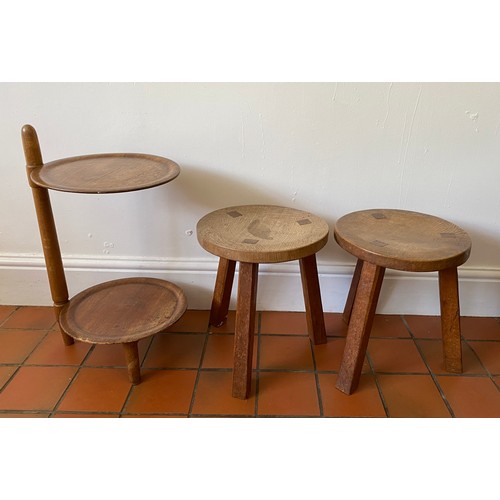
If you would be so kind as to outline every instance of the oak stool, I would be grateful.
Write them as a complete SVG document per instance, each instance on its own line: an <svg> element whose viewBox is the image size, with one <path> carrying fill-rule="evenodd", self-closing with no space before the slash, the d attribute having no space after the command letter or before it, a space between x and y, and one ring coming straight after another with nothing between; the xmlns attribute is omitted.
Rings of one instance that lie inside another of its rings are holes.
<svg viewBox="0 0 500 500"><path fill-rule="evenodd" d="M63 264L48 189L73 193L116 193L133 191L155 187L169 182L179 175L180 167L172 161L158 156L139 154L99 154L66 158L44 164L36 131L30 124L22 127L22 137L29 185L32 190L54 308L64 343L68 346L74 343L74 339L94 344L123 344L129 378L132 384L139 384L141 380L137 341L160 332L178 320L186 310L187 302L183 291L173 283L158 279L141 277L112 280L89 288L69 299Z"/></svg>
<svg viewBox="0 0 500 500"><path fill-rule="evenodd" d="M274 263L299 260L306 314L308 333L315 344L326 344L326 335L317 269L316 254L327 243L329 230L327 223L321 218L310 213L286 207L267 205L244 205L220 209L206 215L197 223L197 235L200 245L209 252L219 257L219 262L210 315L210 325L221 326L227 318L236 264L239 261L239 267L234 346L234 362L232 395L236 398L245 399L249 397L251 386L252 363L258 274L258 266L262 263Z"/></svg>
<svg viewBox="0 0 500 500"><path fill-rule="evenodd" d="M438 217L416 212L388 209L373 209L350 213L340 218L334 226L334 238L340 246L358 259L342 317L348 325L346 344L336 385L337 389L349 395L357 388L386 267L403 271L420 272L438 271L441 314L442 337L445 369L449 372L462 373L462 362L459 299L457 267L467 261L471 250L471 241L467 233L459 227Z"/></svg>

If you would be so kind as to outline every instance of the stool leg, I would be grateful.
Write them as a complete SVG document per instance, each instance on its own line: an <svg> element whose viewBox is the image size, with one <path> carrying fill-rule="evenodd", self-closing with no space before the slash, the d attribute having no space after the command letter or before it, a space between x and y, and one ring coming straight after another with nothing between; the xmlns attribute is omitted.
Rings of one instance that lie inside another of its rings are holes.
<svg viewBox="0 0 500 500"><path fill-rule="evenodd" d="M359 282L363 261L360 259L358 259L356 265L352 280L346 302L343 314L343 321L347 324L349 324L351 316L353 306Z"/></svg>
<svg viewBox="0 0 500 500"><path fill-rule="evenodd" d="M321 298L316 258L315 253L313 255L300 259L300 267L305 306L308 332L310 337L315 344L325 344L327 341L325 325Z"/></svg>
<svg viewBox="0 0 500 500"><path fill-rule="evenodd" d="M132 384L136 385L140 383L141 381L140 367L138 351L138 342L136 341L122 344L124 348L126 360L129 379Z"/></svg>
<svg viewBox="0 0 500 500"><path fill-rule="evenodd" d="M442 336L443 342L444 362L446 371L454 373L462 373L462 355L461 342L458 279L457 268L452 268L439 271L439 286L440 294L441 314Z"/></svg>
<svg viewBox="0 0 500 500"><path fill-rule="evenodd" d="M250 396L252 369L253 342L255 327L256 299L258 275L258 264L239 262L238 290L234 347L234 360L232 396L241 399L246 399Z"/></svg>
<svg viewBox="0 0 500 500"><path fill-rule="evenodd" d="M211 309L210 317L209 321L212 326L218 327L223 325L227 318L233 283L235 270L235 266L236 262L224 258L220 258L218 268Z"/></svg>
<svg viewBox="0 0 500 500"><path fill-rule="evenodd" d="M348 330L344 352L336 385L337 389L347 394L351 394L358 386L373 321L384 275L386 269L368 262L363 262L357 291L352 310L352 314Z"/></svg>

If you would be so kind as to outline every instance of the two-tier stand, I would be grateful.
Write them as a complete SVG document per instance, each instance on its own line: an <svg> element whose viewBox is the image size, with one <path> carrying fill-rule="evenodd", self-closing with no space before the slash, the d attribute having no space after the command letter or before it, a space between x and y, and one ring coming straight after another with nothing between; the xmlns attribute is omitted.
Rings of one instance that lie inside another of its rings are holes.
<svg viewBox="0 0 500 500"><path fill-rule="evenodd" d="M130 382L139 384L141 380L137 341L162 331L179 319L186 310L187 302L183 291L177 286L167 281L142 277L113 280L89 288L69 299L63 264L48 190L91 194L120 193L152 188L169 182L179 176L180 168L176 163L166 158L142 154L100 154L67 158L44 164L36 131L31 125L25 125L22 130L22 136L28 179L33 195L52 297L57 318L65 345L72 345L75 339L94 344L123 344Z"/></svg>

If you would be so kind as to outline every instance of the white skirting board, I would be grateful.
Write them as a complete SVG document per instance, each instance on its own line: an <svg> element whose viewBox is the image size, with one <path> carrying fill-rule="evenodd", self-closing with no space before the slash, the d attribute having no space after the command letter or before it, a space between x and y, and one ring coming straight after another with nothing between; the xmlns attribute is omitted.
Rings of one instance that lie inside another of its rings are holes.
<svg viewBox="0 0 500 500"><path fill-rule="evenodd" d="M107 259L72 257L64 257L64 262L70 297L88 287L109 280L137 276L155 277L176 283L185 291L190 309L209 309L217 268L217 260L178 260L158 259L140 260L135 258ZM387 270L376 313L394 314L439 315L439 297L437 273L409 273ZM51 300L43 256L5 255L0 257L0 305L51 305ZM298 262L260 266L257 302L257 310L288 311L304 311L304 304ZM459 281L461 312L462 316L500 316L500 269L474 269L465 267L459 268ZM341 312L343 308L355 266L322 264L318 265L324 312ZM231 308L235 307L237 280L236 273Z"/></svg>

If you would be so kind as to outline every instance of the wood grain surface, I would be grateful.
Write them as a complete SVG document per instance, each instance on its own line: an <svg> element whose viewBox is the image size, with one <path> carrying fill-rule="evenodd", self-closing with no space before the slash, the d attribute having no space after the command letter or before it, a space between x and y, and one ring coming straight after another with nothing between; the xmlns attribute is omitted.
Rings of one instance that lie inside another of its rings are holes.
<svg viewBox="0 0 500 500"><path fill-rule="evenodd" d="M60 324L64 331L73 338L85 342L100 344L127 343L136 341L162 331L179 319L186 310L187 302L183 292L180 288L169 282L153 278L127 278L106 282L87 289L73 297L60 313Z"/></svg>
<svg viewBox="0 0 500 500"><path fill-rule="evenodd" d="M471 240L467 233L458 226L438 217L411 211L388 209L371 209L348 214L339 219L335 225L334 236L339 245L354 256L386 268L415 272L436 271L461 265L468 259L471 249Z"/></svg>
<svg viewBox="0 0 500 500"><path fill-rule="evenodd" d="M62 159L47 163L38 168L32 170L31 179L34 184L44 188L67 192L96 194L101 193L115 193L141 190L165 184L176 178L180 172L180 167L174 162L165 158L152 155L132 153L111 153L103 154L80 156Z"/></svg>
<svg viewBox="0 0 500 500"><path fill-rule="evenodd" d="M316 253L327 243L329 230L327 223L321 218L310 213L290 208L270 205L246 205L231 207L217 210L208 214L197 223L197 234L199 243L204 249L213 254L226 259L243 262L258 263L267 263L284 262L299 259Z"/></svg>

